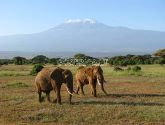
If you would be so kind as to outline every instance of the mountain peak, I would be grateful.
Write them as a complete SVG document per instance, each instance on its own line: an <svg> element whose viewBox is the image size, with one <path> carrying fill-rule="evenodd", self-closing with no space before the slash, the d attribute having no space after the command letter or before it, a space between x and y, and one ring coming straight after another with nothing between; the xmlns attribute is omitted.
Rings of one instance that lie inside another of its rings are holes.
<svg viewBox="0 0 165 125"><path fill-rule="evenodd" d="M64 22L66 24L73 24L82 23L95 24L96 22L96 20L87 18L85 19L69 19Z"/></svg>

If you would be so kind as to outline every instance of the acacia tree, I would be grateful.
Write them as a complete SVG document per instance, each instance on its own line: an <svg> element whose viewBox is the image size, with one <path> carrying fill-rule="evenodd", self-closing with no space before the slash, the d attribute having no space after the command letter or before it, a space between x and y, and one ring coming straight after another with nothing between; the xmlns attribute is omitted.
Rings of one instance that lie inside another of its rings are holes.
<svg viewBox="0 0 165 125"><path fill-rule="evenodd" d="M154 53L154 56L162 57L165 58L165 49L161 49L157 51Z"/></svg>
<svg viewBox="0 0 165 125"><path fill-rule="evenodd" d="M13 58L14 64L18 65L22 65L26 63L27 59L23 57L18 56Z"/></svg>
<svg viewBox="0 0 165 125"><path fill-rule="evenodd" d="M51 58L50 60L49 58L49 63L53 64L54 65L58 65L58 59L56 58Z"/></svg>
<svg viewBox="0 0 165 125"><path fill-rule="evenodd" d="M45 56L43 55L39 55L32 58L32 63L35 64L44 64L48 63L49 59Z"/></svg>
<svg viewBox="0 0 165 125"><path fill-rule="evenodd" d="M162 65L165 64L165 49L161 49L157 51L153 54L155 55L153 56L160 57L158 61L158 63Z"/></svg>
<svg viewBox="0 0 165 125"><path fill-rule="evenodd" d="M86 55L84 54L78 53L74 55L74 58L77 59L82 59L86 58Z"/></svg>
<svg viewBox="0 0 165 125"><path fill-rule="evenodd" d="M94 57L88 56L84 54L80 53L74 55L74 59L76 59L76 63L88 65L92 65L93 64L98 63L101 61L99 59Z"/></svg>

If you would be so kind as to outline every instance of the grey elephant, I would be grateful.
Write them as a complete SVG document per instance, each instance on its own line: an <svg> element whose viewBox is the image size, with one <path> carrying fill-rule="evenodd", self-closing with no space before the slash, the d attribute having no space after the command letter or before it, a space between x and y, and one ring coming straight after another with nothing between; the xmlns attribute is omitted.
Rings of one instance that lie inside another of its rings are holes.
<svg viewBox="0 0 165 125"><path fill-rule="evenodd" d="M71 105L71 101L73 92L73 76L71 71L67 69L64 69L57 67L53 68L43 68L37 75L35 79L35 82L37 90L39 97L39 102L41 102L41 96L42 92L46 93L47 100L50 101L50 93L53 89L55 91L57 98L58 99L55 99L59 105L60 103L61 105L61 96L60 92L62 83L66 84L66 87L69 94L69 102Z"/></svg>

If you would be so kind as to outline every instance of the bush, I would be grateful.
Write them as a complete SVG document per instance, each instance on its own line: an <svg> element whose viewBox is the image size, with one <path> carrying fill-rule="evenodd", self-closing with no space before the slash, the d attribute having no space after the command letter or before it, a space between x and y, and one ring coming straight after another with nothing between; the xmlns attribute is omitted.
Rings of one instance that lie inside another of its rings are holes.
<svg viewBox="0 0 165 125"><path fill-rule="evenodd" d="M130 71L131 71L131 67L130 66L125 70Z"/></svg>
<svg viewBox="0 0 165 125"><path fill-rule="evenodd" d="M27 59L23 57L17 56L18 57L14 57L13 60L14 64L17 65L21 65L26 64L27 60Z"/></svg>
<svg viewBox="0 0 165 125"><path fill-rule="evenodd" d="M43 55L39 55L34 57L31 59L31 60L33 64L44 64L48 63L49 60L50 59Z"/></svg>
<svg viewBox="0 0 165 125"><path fill-rule="evenodd" d="M35 75L43 69L41 68L45 68L40 64L35 64L37 65L34 65L30 73L31 75Z"/></svg>
<svg viewBox="0 0 165 125"><path fill-rule="evenodd" d="M123 69L117 66L115 66L114 69L114 71L125 71Z"/></svg>
<svg viewBox="0 0 165 125"><path fill-rule="evenodd" d="M49 63L53 64L54 65L58 65L58 59L54 58L50 58L52 59L49 59Z"/></svg>
<svg viewBox="0 0 165 125"><path fill-rule="evenodd" d="M132 71L137 72L141 70L141 67L139 66L134 66L133 68L132 66Z"/></svg>

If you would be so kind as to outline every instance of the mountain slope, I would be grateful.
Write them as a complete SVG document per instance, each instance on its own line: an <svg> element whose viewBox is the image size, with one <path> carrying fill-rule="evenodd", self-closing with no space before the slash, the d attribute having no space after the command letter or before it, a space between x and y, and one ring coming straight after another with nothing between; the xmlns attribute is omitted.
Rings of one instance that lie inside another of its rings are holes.
<svg viewBox="0 0 165 125"><path fill-rule="evenodd" d="M3 51L87 51L91 52L122 51L154 51L160 48L161 48L165 47L165 32L152 31L144 30L136 30L123 27L111 27L95 21L91 20L80 20L74 21L70 20L62 24L43 32L32 34L6 36L0 37L0 50Z"/></svg>

